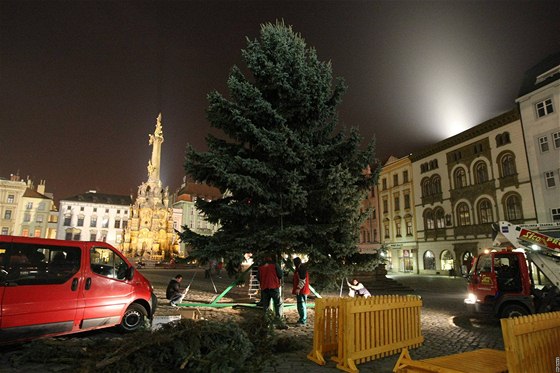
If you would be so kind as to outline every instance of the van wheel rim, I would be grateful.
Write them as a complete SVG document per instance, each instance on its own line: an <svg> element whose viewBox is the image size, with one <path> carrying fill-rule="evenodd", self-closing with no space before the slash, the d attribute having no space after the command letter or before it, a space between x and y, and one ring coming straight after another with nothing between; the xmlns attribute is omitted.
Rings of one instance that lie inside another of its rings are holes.
<svg viewBox="0 0 560 373"><path fill-rule="evenodd" d="M140 322L142 318L139 312L135 311L132 311L126 314L124 325L128 328L133 328L137 326Z"/></svg>

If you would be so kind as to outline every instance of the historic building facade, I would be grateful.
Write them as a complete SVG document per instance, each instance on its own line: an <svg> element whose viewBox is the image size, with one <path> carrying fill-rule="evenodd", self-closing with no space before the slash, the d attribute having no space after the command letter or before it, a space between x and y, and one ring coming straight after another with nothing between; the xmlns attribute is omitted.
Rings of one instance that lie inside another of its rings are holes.
<svg viewBox="0 0 560 373"><path fill-rule="evenodd" d="M395 272L414 272L417 267L417 251L414 204L414 193L412 173L412 163L409 156L398 159L392 155L384 164L379 177L378 191L379 214L381 233L380 240L387 249L388 259L386 268Z"/></svg>
<svg viewBox="0 0 560 373"><path fill-rule="evenodd" d="M560 222L560 80L560 52L542 61L526 73L517 102L520 110L534 195L538 223Z"/></svg>
<svg viewBox="0 0 560 373"><path fill-rule="evenodd" d="M106 242L116 247L122 244L124 236L124 231L129 222L130 214L131 197L127 196L98 193L93 190L87 192L63 199L59 202L59 212L57 232L57 238L61 239L79 241L101 241Z"/></svg>
<svg viewBox="0 0 560 373"><path fill-rule="evenodd" d="M19 175L13 173L9 179L0 179L0 234L5 235L14 235L30 237L52 238L56 238L56 231L57 211L51 194L45 192L45 182L42 180L35 190L32 180L27 179L26 181L20 179Z"/></svg>
<svg viewBox="0 0 560 373"><path fill-rule="evenodd" d="M174 210L181 212L176 215L181 217L177 231L183 231L183 227L186 227L198 234L205 235L213 235L218 229L220 225L209 223L201 211L197 209L195 204L198 199L202 199L208 201L219 199L223 197L218 188L212 187L207 184L189 181L185 178L181 187L177 192L173 206ZM179 255L182 257L188 256L189 249L184 243L180 243Z"/></svg>
<svg viewBox="0 0 560 373"><path fill-rule="evenodd" d="M418 243L418 273L431 274L447 274L450 270L458 273L468 271L472 260L482 249L492 246L492 223L501 220L507 220L516 223L536 223L536 216L519 112L512 110L416 153L411 155L415 194L415 209Z"/></svg>
<svg viewBox="0 0 560 373"><path fill-rule="evenodd" d="M124 232L124 242L119 246L124 253L129 256L137 256L153 260L162 260L178 254L179 248L177 236L174 230L174 215L170 203L168 187L163 187L160 178L161 156L162 145L164 141L161 114L158 115L154 133L149 135L149 143L152 147L152 154L147 167L149 179L138 187L138 193L135 201L131 208L131 217L129 223Z"/></svg>

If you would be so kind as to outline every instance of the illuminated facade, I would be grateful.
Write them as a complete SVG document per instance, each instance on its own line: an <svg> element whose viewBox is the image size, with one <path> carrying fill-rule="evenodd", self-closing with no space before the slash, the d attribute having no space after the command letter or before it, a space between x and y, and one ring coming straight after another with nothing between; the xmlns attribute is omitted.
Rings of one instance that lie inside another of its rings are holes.
<svg viewBox="0 0 560 373"><path fill-rule="evenodd" d="M163 188L160 178L161 152L164 140L161 114L158 115L154 133L149 135L149 143L152 147L152 154L147 166L148 174L148 180L139 186L137 198L131 208L131 217L124 234L124 241L120 249L128 256L138 256L146 259L161 260L178 254L179 248L177 236L174 232L173 211L169 205L169 196L168 187Z"/></svg>
<svg viewBox="0 0 560 373"><path fill-rule="evenodd" d="M418 251L418 273L429 274L448 274L450 270L459 273L468 271L473 257L485 248L492 247L492 223L501 220L507 220L516 223L536 223L536 217L533 196L519 112L512 110L411 155L414 186Z"/></svg>

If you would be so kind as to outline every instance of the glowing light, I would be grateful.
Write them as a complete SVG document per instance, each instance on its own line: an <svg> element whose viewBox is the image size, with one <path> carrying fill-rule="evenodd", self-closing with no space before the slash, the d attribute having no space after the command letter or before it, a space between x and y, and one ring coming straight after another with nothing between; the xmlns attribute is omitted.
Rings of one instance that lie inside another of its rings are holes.
<svg viewBox="0 0 560 373"><path fill-rule="evenodd" d="M464 301L464 303L469 304L475 304L477 300L477 299L476 295L472 293L468 293L467 297Z"/></svg>

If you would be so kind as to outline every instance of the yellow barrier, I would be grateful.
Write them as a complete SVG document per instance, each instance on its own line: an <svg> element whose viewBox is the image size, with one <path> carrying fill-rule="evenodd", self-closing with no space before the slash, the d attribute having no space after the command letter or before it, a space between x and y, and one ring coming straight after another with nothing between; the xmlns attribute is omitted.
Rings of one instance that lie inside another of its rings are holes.
<svg viewBox="0 0 560 373"><path fill-rule="evenodd" d="M327 354L333 354L337 352L338 342L338 324L340 300L343 298L321 298L315 300L315 305L314 309L315 313L313 343L313 350L308 354L307 358L322 366L326 364L324 357Z"/></svg>
<svg viewBox="0 0 560 373"><path fill-rule="evenodd" d="M471 373L533 373L560 372L560 311L514 318L501 319L501 325L505 351L484 349L422 360L412 360L406 349L402 351L393 371L399 373L423 372L456 373L466 372Z"/></svg>
<svg viewBox="0 0 560 373"><path fill-rule="evenodd" d="M355 364L361 363L400 352L403 347L418 347L423 341L421 330L420 313L422 302L418 296L412 296L385 295L366 298L333 298L317 299L315 305L314 343L312 352L308 355L309 359L321 365L325 365L324 354L338 353L331 359L337 362L337 368L349 372L359 372Z"/></svg>
<svg viewBox="0 0 560 373"><path fill-rule="evenodd" d="M551 312L515 318L501 319L501 324L508 370L509 373L527 373L556 372L560 371L560 312Z"/></svg>

